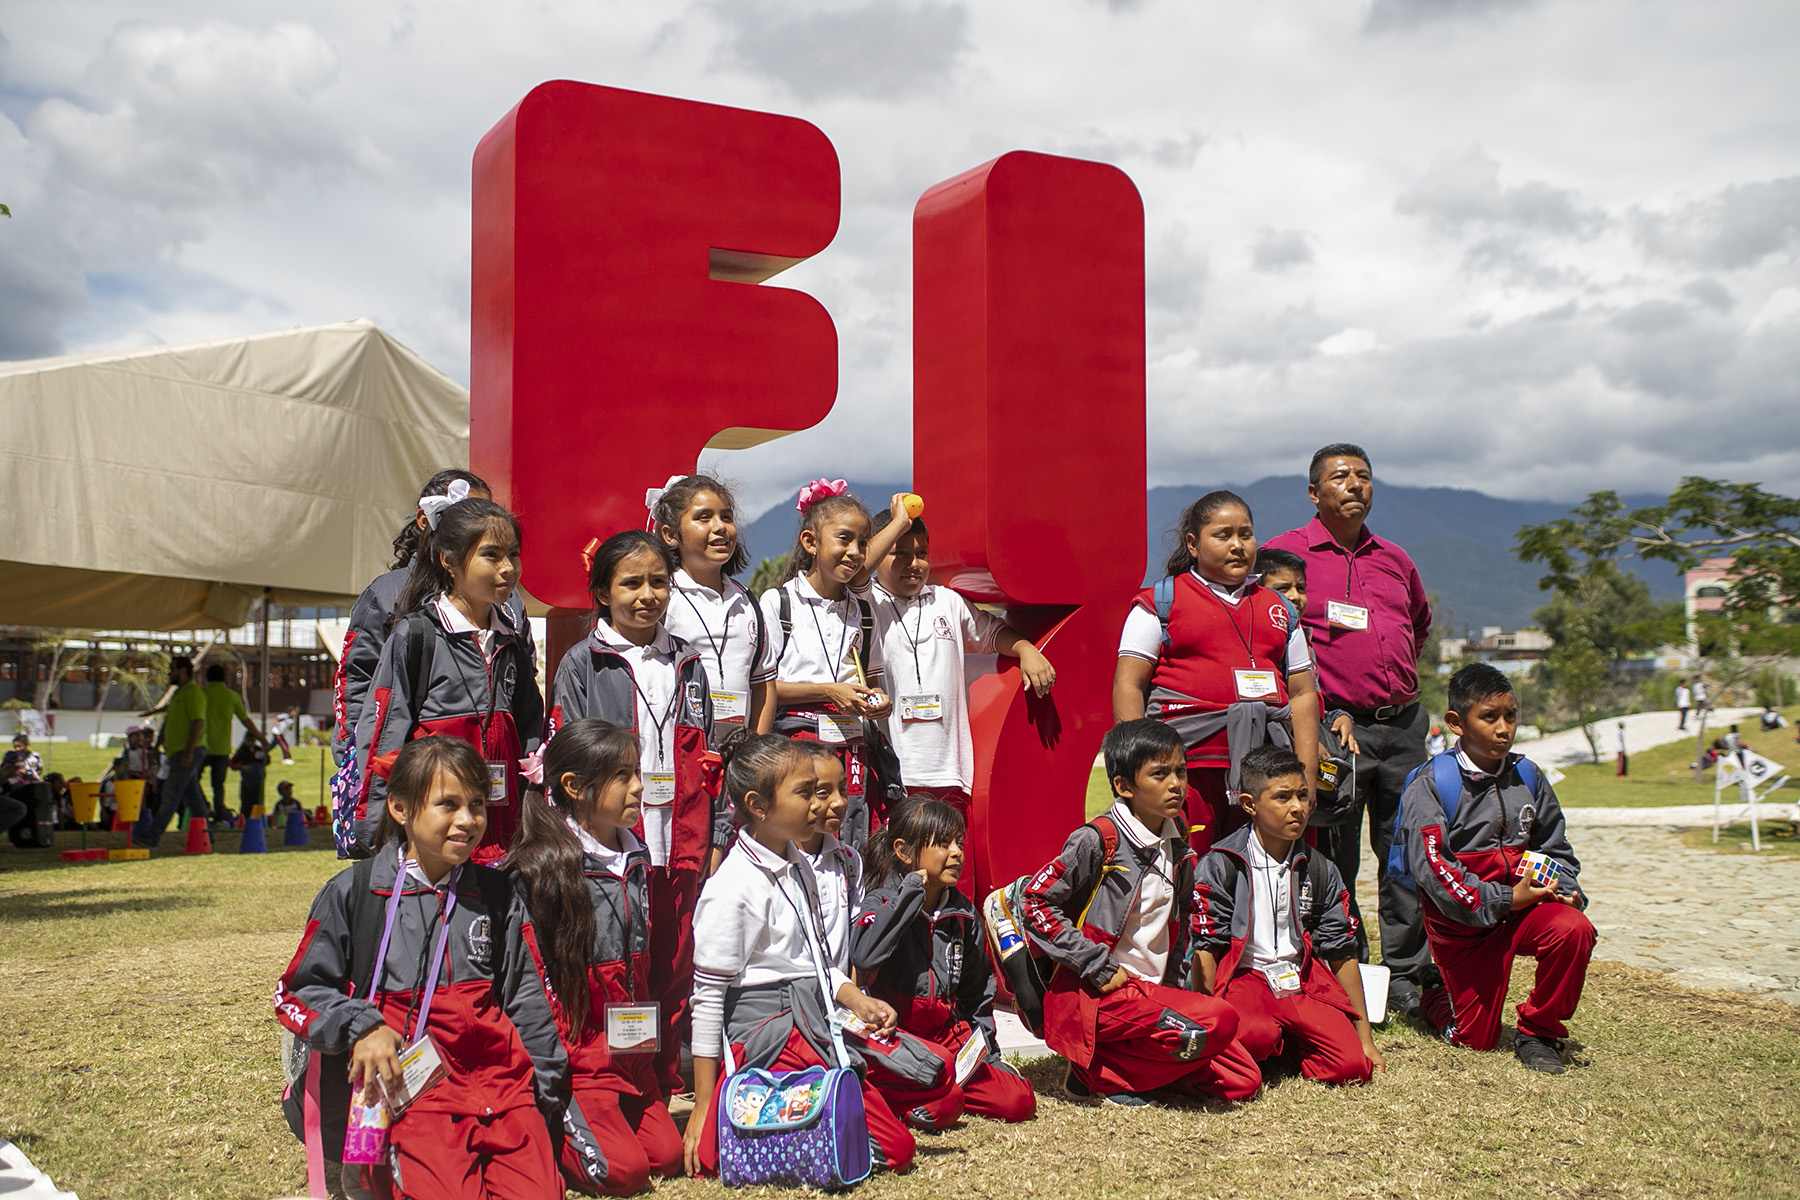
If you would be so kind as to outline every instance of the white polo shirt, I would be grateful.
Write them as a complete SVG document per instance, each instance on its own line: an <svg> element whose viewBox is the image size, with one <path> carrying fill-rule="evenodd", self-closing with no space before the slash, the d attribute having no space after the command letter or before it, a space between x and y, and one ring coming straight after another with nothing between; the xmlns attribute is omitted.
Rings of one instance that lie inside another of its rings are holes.
<svg viewBox="0 0 1800 1200"><path fill-rule="evenodd" d="M972 788L974 759L967 707L966 654L993 654L1003 620L972 605L950 588L927 585L915 598L898 598L876 585L870 595L883 661L889 664L885 679L896 709L884 722L900 762L902 779L910 786ZM901 703L913 697L936 697L938 719L904 719L907 711L931 713L931 708Z"/></svg>
<svg viewBox="0 0 1800 1200"><path fill-rule="evenodd" d="M1253 829L1248 841L1248 859L1252 888L1250 929L1242 957L1243 964L1251 968L1283 962L1299 963L1300 943L1295 934L1292 918L1291 870L1287 859L1277 859L1265 850ZM1294 848L1290 846L1288 858L1292 856Z"/></svg>
<svg viewBox="0 0 1800 1200"><path fill-rule="evenodd" d="M1173 913L1175 859L1171 844L1183 840L1175 820L1166 820L1160 835L1153 834L1138 820L1127 803L1117 801L1109 813L1123 837L1140 848L1156 844L1159 852L1145 871L1134 910L1127 917L1114 949L1114 958L1130 975L1159 984L1165 976L1170 948L1170 924Z"/></svg>
<svg viewBox="0 0 1800 1200"><path fill-rule="evenodd" d="M794 683L856 682L857 652L861 643L861 617L856 598L847 591L840 600L829 601L820 596L803 574L762 595L761 606L770 640L776 647L779 679ZM785 590L790 598L792 631L784 636L780 623L780 590ZM869 651L869 672L872 676L884 668L879 637Z"/></svg>
<svg viewBox="0 0 1800 1200"><path fill-rule="evenodd" d="M506 627L497 606L490 606L489 622L487 628L479 628L470 622L453 604L446 593L440 593L434 600L437 612L446 630L451 633L473 633L484 656L491 664L495 653L495 632Z"/></svg>
<svg viewBox="0 0 1800 1200"><path fill-rule="evenodd" d="M747 719L751 685L775 679L780 651L779 637L762 636L761 656L757 656L757 630L769 628L748 590L734 579L724 578L724 594L696 581L685 569L678 569L673 576L670 602L665 618L665 628L697 650L703 657L712 694L715 724L741 723Z"/></svg>
<svg viewBox="0 0 1800 1200"><path fill-rule="evenodd" d="M596 646L625 658L633 677L640 753L639 771L644 784L643 813L646 849L653 865L665 866L669 854L673 809L673 782L676 769L676 714L678 694L675 647L666 628L659 626L650 644L640 647L620 636L603 618L590 635Z"/></svg>

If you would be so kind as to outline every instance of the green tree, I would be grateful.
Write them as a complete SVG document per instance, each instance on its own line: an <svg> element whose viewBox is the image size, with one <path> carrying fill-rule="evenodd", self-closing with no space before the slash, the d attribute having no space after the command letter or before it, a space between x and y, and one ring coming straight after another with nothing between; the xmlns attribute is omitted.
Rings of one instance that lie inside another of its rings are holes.
<svg viewBox="0 0 1800 1200"><path fill-rule="evenodd" d="M751 576L748 587L753 594L759 597L766 591L778 585L786 561L785 557L765 557L759 561Z"/></svg>

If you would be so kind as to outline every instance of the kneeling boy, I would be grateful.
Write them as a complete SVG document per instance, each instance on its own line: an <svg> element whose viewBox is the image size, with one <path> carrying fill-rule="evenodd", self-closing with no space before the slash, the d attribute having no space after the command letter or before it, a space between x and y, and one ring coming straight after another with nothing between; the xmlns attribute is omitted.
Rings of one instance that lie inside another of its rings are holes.
<svg viewBox="0 0 1800 1200"><path fill-rule="evenodd" d="M1481 1051L1495 1047L1513 961L1520 953L1538 960L1530 996L1518 1006L1515 1054L1530 1069L1560 1075L1565 1022L1577 1008L1596 934L1582 911L1588 902L1577 881L1580 866L1565 835L1564 819L1552 787L1532 762L1511 751L1519 707L1507 677L1491 665L1475 663L1450 678L1445 722L1458 742L1415 772L1402 794L1395 845L1403 847L1404 862L1388 865L1408 869L1423 897L1426 932L1453 1009L1440 1024L1446 1040Z"/></svg>
<svg viewBox="0 0 1800 1200"><path fill-rule="evenodd" d="M1039 871L1022 892L1023 920L1032 943L1055 965L1044 998L1044 1037L1050 1048L1071 1061L1067 1090L1078 1100L1098 1095L1111 1105L1138 1106L1149 1103L1140 1093L1163 1088L1247 1101L1262 1081L1254 1060L1234 1041L1239 1019L1228 1003L1181 987L1193 916L1194 853L1177 821L1186 791L1185 749L1177 732L1154 718L1122 722L1106 734L1103 759L1117 800L1109 812L1072 832L1059 856Z"/></svg>
<svg viewBox="0 0 1800 1200"><path fill-rule="evenodd" d="M1385 1068L1368 1024L1357 955L1356 922L1338 871L1323 854L1310 852L1302 839L1312 806L1301 760L1285 747L1266 745L1247 753L1240 765L1240 801L1251 822L1214 845L1199 865L1196 883L1195 979L1199 989L1228 1001L1239 1015L1238 1040L1259 1063L1287 1050L1298 1055L1302 1076L1329 1084L1367 1083L1373 1071Z"/></svg>

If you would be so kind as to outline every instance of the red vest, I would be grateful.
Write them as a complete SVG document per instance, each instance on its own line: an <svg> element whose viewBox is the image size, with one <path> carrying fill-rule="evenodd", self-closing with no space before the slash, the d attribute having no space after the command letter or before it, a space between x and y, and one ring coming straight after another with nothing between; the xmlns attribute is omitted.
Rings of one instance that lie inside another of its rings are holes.
<svg viewBox="0 0 1800 1200"><path fill-rule="evenodd" d="M1290 617L1281 595L1258 584L1234 607L1210 591L1191 571L1174 579L1174 596L1167 627L1168 637L1152 673L1152 686L1170 689L1197 700L1199 708L1219 711L1239 700L1235 670L1272 670L1275 674L1275 692L1262 698L1272 709L1288 703L1287 662ZM1225 754L1223 732L1202 747L1190 747L1210 758ZM1144 588L1134 602L1155 614L1154 588Z"/></svg>

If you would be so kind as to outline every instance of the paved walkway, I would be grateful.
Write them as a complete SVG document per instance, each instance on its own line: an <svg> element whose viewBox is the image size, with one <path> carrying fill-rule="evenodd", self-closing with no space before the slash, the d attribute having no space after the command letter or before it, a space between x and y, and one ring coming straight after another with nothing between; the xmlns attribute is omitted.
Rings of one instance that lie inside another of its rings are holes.
<svg viewBox="0 0 1800 1200"><path fill-rule="evenodd" d="M1602 761L1610 761L1617 751L1616 724L1621 720L1625 723L1627 752L1633 754L1658 746L1684 740L1691 742L1696 738L1697 719L1690 713L1687 730L1679 730L1679 712L1668 710L1608 719L1598 723L1596 730ZM1579 727L1518 744L1514 747L1542 766L1559 766L1592 761L1592 754L1583 731ZM1726 708L1708 713L1707 730L1712 737L1720 736L1731 724L1755 720L1762 711L1758 708Z"/></svg>

